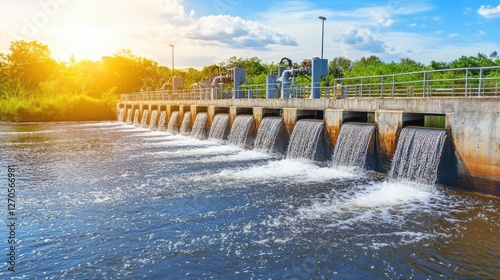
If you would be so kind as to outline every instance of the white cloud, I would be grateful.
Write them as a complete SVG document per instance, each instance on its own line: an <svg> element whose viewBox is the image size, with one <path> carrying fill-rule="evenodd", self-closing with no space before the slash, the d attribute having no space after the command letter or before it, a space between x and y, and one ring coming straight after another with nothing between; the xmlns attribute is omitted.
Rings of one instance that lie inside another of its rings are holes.
<svg viewBox="0 0 500 280"><path fill-rule="evenodd" d="M500 5L499 5L496 7L481 5L479 9L477 11L478 14L486 18L493 18L500 17Z"/></svg>
<svg viewBox="0 0 500 280"><path fill-rule="evenodd" d="M419 25L417 23L413 23L411 24L407 25L410 27L416 27Z"/></svg>
<svg viewBox="0 0 500 280"><path fill-rule="evenodd" d="M338 41L346 44L359 50L364 51L368 51L374 53L383 53L387 47L383 41L381 40L368 29L364 28L352 28L347 30L335 39Z"/></svg>
<svg viewBox="0 0 500 280"><path fill-rule="evenodd" d="M432 5L426 1L418 0L412 0L408 1L391 1L389 7L393 14L400 15L406 15L415 14L427 11L433 9Z"/></svg>
<svg viewBox="0 0 500 280"><path fill-rule="evenodd" d="M457 37L461 34L457 33L454 33L447 35L451 38Z"/></svg>
<svg viewBox="0 0 500 280"><path fill-rule="evenodd" d="M296 41L290 36L282 33L276 32L270 27L254 21L246 20L240 17L234 17L226 15L211 16L203 17L187 29L187 38L199 41L205 41L227 45L231 47L246 48L264 48L271 44L276 44L293 46L297 45Z"/></svg>
<svg viewBox="0 0 500 280"><path fill-rule="evenodd" d="M384 27L388 27L392 26L395 22L395 20L391 19L381 19L377 20L378 21L376 22L380 25Z"/></svg>

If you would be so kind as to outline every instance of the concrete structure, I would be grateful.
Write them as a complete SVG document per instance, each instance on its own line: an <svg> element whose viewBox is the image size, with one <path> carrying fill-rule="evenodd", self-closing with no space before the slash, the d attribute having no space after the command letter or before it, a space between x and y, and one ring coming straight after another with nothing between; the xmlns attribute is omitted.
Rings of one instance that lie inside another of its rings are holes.
<svg viewBox="0 0 500 280"><path fill-rule="evenodd" d="M376 171L388 172L401 129L407 126L424 126L428 116L442 116L445 120L445 127L448 137L448 142L443 154L438 182L445 185L500 196L500 97L435 97L431 98L383 98L313 99L232 99L210 100L134 101L122 101L116 108L138 108L142 111L154 108L166 111L169 119L172 111L179 111L180 123L184 112L190 110L193 123L198 112L208 112L207 126L211 125L215 115L219 113L230 113L230 126L238 114L254 115L256 129L265 116L282 116L288 135L292 133L295 123L303 118L324 120L327 142L330 148L335 147L342 124L348 122L374 122L377 130L375 147L376 161Z"/></svg>

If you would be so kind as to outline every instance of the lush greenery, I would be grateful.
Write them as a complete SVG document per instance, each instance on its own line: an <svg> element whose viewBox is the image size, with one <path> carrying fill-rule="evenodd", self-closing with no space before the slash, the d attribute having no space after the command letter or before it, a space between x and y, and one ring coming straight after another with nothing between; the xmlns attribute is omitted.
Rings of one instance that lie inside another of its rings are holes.
<svg viewBox="0 0 500 280"><path fill-rule="evenodd" d="M56 61L52 57L48 46L38 42L15 41L11 43L8 54L0 54L0 121L50 121L73 120L103 120L115 118L115 107L121 93L138 91L145 86L150 89L160 89L174 75L183 77L186 87L203 80L208 81L212 75L227 74L226 68L241 67L246 69L248 84L265 84L267 73L276 72L278 65L264 63L258 58L243 58L231 57L219 64L206 66L200 70L192 68L173 70L150 59L138 56L129 50L122 50L111 56L104 56L100 61L71 59L67 62ZM394 74L396 73L455 68L493 66L500 66L500 59L496 51L488 56L480 53L476 56L463 56L451 62L439 62L433 61L428 65L424 65L408 58L402 59L398 62L383 62L376 56L364 57L355 61L342 57L333 58L329 65L329 75L324 79L323 84L333 84L335 78ZM307 77L298 77L298 83L305 84L310 83Z"/></svg>

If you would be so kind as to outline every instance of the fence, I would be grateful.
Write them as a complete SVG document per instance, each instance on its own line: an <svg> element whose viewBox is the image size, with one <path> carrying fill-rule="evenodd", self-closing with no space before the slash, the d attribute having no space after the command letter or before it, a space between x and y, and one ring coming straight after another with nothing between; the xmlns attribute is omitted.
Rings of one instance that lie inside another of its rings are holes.
<svg viewBox="0 0 500 280"><path fill-rule="evenodd" d="M411 97L457 97L488 96L500 96L500 66L492 67L447 69L387 75L334 79L334 86L328 86L318 87L321 98L388 98ZM276 83L266 85L244 85L237 91L221 88L197 88L186 90L151 91L121 94L121 101L153 101L227 99L235 98L264 99L268 97L270 92L274 92L274 98L280 98L279 88ZM291 86L289 92L290 98L304 99L310 98L314 88L307 86Z"/></svg>

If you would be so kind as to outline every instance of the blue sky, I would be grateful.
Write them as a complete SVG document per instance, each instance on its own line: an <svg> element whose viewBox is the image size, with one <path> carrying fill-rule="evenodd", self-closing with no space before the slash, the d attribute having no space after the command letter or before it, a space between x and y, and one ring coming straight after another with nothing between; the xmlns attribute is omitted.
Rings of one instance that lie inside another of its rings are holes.
<svg viewBox="0 0 500 280"><path fill-rule="evenodd" d="M397 61L405 57L426 64L433 60L449 62L463 55L475 55L480 52L488 55L494 51L500 52L500 1L466 1L462 0L448 1L415 0L403 1L309 1L177 0L85 0L31 0L3 1L0 13L0 52L6 53L12 39L36 40L49 45L54 58L67 61L72 54L78 59L98 59L104 55L111 55L122 49L130 49L135 53L155 60L164 65L171 65L171 49L168 44L174 44L176 67L201 67L223 61L232 56L243 57L258 57L267 63L278 62L284 56L296 61L321 55L321 22L317 16L326 16L325 30L324 57L330 59L340 56L355 60L365 56L375 55L386 61Z"/></svg>

